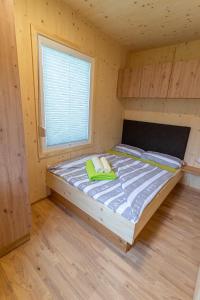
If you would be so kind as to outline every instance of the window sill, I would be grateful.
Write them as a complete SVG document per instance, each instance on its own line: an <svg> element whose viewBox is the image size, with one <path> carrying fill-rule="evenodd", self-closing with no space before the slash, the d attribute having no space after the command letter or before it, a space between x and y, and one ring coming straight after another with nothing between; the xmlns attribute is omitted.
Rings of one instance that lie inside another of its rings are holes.
<svg viewBox="0 0 200 300"><path fill-rule="evenodd" d="M40 160L63 155L69 154L71 152L82 151L80 150L91 149L93 147L93 143L87 143L85 144L81 144L68 147L62 148L50 149L46 151L43 150L39 151L39 158Z"/></svg>

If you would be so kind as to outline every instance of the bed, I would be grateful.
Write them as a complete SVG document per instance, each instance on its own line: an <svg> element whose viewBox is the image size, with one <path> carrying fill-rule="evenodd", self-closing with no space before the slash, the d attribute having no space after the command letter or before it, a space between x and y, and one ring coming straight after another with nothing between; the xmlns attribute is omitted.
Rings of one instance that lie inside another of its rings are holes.
<svg viewBox="0 0 200 300"><path fill-rule="evenodd" d="M51 199L58 205L76 213L80 217L90 224L98 231L118 245L126 251L133 245L138 235L155 212L170 192L181 179L182 175L182 170L180 168L172 172L149 162L141 160L125 154L114 151L109 151L105 153L97 154L107 158L118 175L118 179L113 181L89 182L84 166L86 161L92 156L85 156L69 161L62 162L50 167L47 171L47 185L51 190ZM122 139L122 143L127 145L139 147L146 151L151 150L175 156L183 160L190 131L190 128L185 127L124 120Z"/></svg>

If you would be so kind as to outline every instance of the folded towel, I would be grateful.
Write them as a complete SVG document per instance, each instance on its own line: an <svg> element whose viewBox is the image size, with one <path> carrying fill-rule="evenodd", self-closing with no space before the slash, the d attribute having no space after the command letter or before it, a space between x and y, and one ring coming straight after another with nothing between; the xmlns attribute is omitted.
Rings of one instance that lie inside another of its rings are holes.
<svg viewBox="0 0 200 300"><path fill-rule="evenodd" d="M112 171L108 173L100 173L96 172L96 171L93 164L92 160L88 160L86 163L86 169L88 176L91 181L98 180L113 180L117 178L117 177L114 171Z"/></svg>
<svg viewBox="0 0 200 300"><path fill-rule="evenodd" d="M103 167L105 173L110 173L112 171L111 168L111 167L108 161L105 157L101 157L100 160L103 166Z"/></svg>
<svg viewBox="0 0 200 300"><path fill-rule="evenodd" d="M102 163L98 157L97 156L94 156L93 158L92 156L92 160L95 170L97 173L104 172L104 169Z"/></svg>

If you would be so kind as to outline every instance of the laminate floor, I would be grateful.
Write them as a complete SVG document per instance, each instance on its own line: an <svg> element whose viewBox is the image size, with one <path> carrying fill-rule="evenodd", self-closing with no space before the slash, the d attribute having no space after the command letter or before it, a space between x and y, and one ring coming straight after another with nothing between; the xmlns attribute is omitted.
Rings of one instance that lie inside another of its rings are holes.
<svg viewBox="0 0 200 300"><path fill-rule="evenodd" d="M172 192L141 233L133 248L126 254L117 249L103 238L90 227L70 213L67 214L47 199L40 201L32 206L33 214L33 224L31 240L6 256L0 259L0 300L14 299L25 300L34 299L38 300L45 299L84 299L91 300L101 299L110 300L114 299L151 300L171 299L192 300L200 261L200 194L179 185Z"/></svg>

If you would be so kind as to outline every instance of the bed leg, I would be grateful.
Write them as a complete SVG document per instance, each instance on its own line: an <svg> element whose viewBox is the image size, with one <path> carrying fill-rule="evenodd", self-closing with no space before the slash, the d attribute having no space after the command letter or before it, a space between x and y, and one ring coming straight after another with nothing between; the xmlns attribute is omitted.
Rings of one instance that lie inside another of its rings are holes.
<svg viewBox="0 0 200 300"><path fill-rule="evenodd" d="M126 254L131 248L133 246L128 243L124 241L125 242L121 242L121 247L122 249Z"/></svg>

